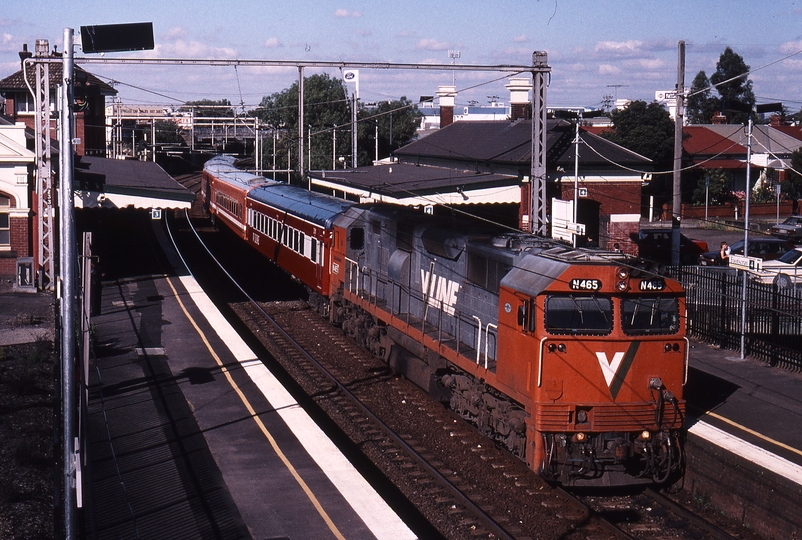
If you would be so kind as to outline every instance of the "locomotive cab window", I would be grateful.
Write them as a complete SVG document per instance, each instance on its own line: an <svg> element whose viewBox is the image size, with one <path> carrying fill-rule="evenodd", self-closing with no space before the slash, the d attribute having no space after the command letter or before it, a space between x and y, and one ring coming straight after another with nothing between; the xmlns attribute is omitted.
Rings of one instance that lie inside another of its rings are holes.
<svg viewBox="0 0 802 540"><path fill-rule="evenodd" d="M364 249L365 235L364 228L360 227L353 227L349 232L349 248L352 250L360 250Z"/></svg>
<svg viewBox="0 0 802 540"><path fill-rule="evenodd" d="M609 297L593 295L553 295L547 297L545 307L545 325L548 332L555 334L593 334L598 335L610 333L612 329L612 303Z"/></svg>
<svg viewBox="0 0 802 540"><path fill-rule="evenodd" d="M679 331L680 320L678 303L676 298L658 297L635 297L622 299L621 307L622 311L622 328L627 335L673 334Z"/></svg>

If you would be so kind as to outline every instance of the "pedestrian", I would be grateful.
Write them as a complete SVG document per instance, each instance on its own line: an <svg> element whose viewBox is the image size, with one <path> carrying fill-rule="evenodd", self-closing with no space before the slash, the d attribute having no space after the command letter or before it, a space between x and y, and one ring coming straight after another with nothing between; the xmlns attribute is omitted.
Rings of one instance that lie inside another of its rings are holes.
<svg viewBox="0 0 802 540"><path fill-rule="evenodd" d="M726 241L722 242L721 241L721 245L718 258L718 264L721 266L729 266L730 248Z"/></svg>

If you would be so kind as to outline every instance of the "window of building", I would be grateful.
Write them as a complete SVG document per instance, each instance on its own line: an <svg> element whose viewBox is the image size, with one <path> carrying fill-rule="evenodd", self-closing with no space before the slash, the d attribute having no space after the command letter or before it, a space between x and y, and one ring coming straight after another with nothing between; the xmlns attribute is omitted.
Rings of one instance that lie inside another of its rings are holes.
<svg viewBox="0 0 802 540"><path fill-rule="evenodd" d="M5 251L10 250L10 225L9 214L11 206L10 203L10 198L2 195L0 195L0 249Z"/></svg>

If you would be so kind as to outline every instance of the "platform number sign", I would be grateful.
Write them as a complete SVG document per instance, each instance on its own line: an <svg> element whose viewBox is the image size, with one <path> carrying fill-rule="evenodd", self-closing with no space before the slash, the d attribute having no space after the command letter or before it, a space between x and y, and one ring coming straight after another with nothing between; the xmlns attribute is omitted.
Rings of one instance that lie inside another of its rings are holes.
<svg viewBox="0 0 802 540"><path fill-rule="evenodd" d="M152 208L151 211L151 216L152 220L160 220L162 217L162 210L159 208Z"/></svg>

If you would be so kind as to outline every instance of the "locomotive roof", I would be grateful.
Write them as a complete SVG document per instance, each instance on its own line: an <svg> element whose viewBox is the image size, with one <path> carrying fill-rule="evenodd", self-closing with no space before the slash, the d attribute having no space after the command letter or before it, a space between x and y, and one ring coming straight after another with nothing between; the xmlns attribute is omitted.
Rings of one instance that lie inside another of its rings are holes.
<svg viewBox="0 0 802 540"><path fill-rule="evenodd" d="M286 211L308 221L330 229L333 219L355 204L349 201L309 191L300 187L278 183L272 183L259 186L251 190L248 194L248 198L278 209Z"/></svg>
<svg viewBox="0 0 802 540"><path fill-rule="evenodd" d="M216 156L208 160L204 165L204 169L216 177L228 182L237 184L246 187L272 182L264 177L245 171L236 168L236 158L232 156L223 155Z"/></svg>

